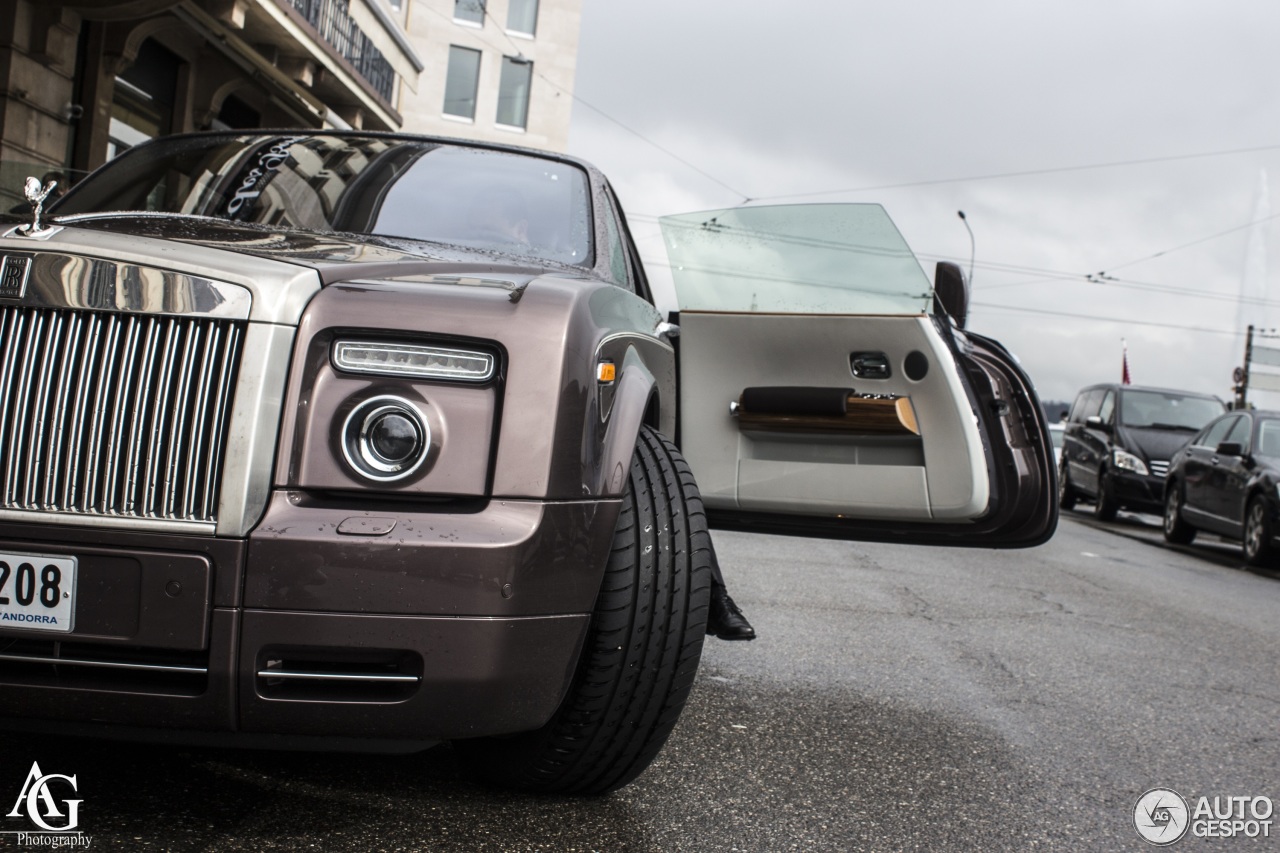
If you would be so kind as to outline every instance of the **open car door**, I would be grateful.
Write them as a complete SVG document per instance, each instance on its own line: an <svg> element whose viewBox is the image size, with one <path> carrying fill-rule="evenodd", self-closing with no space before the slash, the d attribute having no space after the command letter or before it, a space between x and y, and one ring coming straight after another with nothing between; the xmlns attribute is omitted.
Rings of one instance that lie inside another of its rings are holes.
<svg viewBox="0 0 1280 853"><path fill-rule="evenodd" d="M679 303L679 443L695 474L713 526L812 536L937 544L1019 547L1043 543L1057 525L1056 471L1047 426L1031 381L999 343L967 332L943 309L927 276L882 207L870 204L751 207L665 217L662 226Z"/></svg>

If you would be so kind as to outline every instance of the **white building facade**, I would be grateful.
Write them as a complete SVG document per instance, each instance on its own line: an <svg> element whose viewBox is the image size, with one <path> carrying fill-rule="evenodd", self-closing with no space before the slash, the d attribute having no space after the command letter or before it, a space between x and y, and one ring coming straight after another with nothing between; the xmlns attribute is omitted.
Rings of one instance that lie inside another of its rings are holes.
<svg viewBox="0 0 1280 853"><path fill-rule="evenodd" d="M387 0L424 65L413 92L403 82L398 105L404 131L508 143L562 152L568 143L581 15L581 0Z"/></svg>

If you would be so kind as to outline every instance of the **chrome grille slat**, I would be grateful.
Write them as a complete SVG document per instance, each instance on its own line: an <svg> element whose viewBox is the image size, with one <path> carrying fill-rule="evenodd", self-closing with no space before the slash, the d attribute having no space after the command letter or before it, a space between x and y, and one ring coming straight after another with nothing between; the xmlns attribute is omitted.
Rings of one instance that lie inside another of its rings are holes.
<svg viewBox="0 0 1280 853"><path fill-rule="evenodd" d="M216 326L211 329L200 364L203 365L192 421L194 451L192 455L193 460L201 458L206 431L204 427L213 380L213 372L216 366L214 355L218 350L222 335L222 327ZM200 472L194 464L189 467L188 487L183 506L182 517L190 517L196 512L197 502L201 500L194 483Z"/></svg>
<svg viewBox="0 0 1280 853"><path fill-rule="evenodd" d="M4 306L0 314L0 510L37 511L189 522L215 522L227 425L242 342L241 321L201 316L110 314L82 310Z"/></svg>
<svg viewBox="0 0 1280 853"><path fill-rule="evenodd" d="M183 459L177 454L185 435L186 419L191 383L196 367L193 357L194 348L200 336L201 329L197 326L192 328L187 336L181 361L182 370L171 424L164 470L164 494L163 515L167 518L173 518L176 504L179 481L179 468Z"/></svg>
<svg viewBox="0 0 1280 853"><path fill-rule="evenodd" d="M18 312L6 312L3 322L4 335L3 344L0 348L0 359L4 360L0 368L0 460L14 458L16 453L10 440L11 426L11 412L10 407L1 403L10 399L12 384L19 362L16 356L16 349L22 337L22 331L25 326L25 316Z"/></svg>
<svg viewBox="0 0 1280 853"><path fill-rule="evenodd" d="M22 479L23 485L22 492L24 504L36 506L36 494L37 472L42 462L48 442L48 402L57 370L56 354L62 336L64 316L59 314L50 318L43 346L38 351L37 360L44 369L40 370L36 394L36 404L30 410L30 447L24 453L25 461Z"/></svg>
<svg viewBox="0 0 1280 853"><path fill-rule="evenodd" d="M82 479L84 490L84 502L77 507L82 511L91 512L96 505L97 485L99 481L100 455L101 441L108 408L107 402L110 391L116 385L116 358L104 358L104 374L96 392L95 399L93 422L88 450L88 463L85 468ZM108 354L117 353L121 322L119 316L111 315L109 322L110 326L104 352Z"/></svg>
<svg viewBox="0 0 1280 853"><path fill-rule="evenodd" d="M111 480L105 493L110 501L118 500L119 512L123 511L125 515L133 515L133 492L138 483L136 462L141 451L142 430L147 409L147 394L151 386L151 366L156 354L156 319L148 316L137 321L146 326L146 338L142 345L142 358L135 361L131 359L127 376L133 387L133 393L124 393L120 400L129 402L129 438L122 437L122 441L116 443L113 464L107 470ZM124 484L116 483L116 474L124 471ZM124 459L123 466L119 461L123 455Z"/></svg>
<svg viewBox="0 0 1280 853"><path fill-rule="evenodd" d="M204 517L210 516L216 508L214 487L217 481L217 473L220 469L223 446L223 434L229 410L229 404L232 387L232 373L239 348L240 338L239 327L232 325L229 329L223 352L221 371L216 379L220 387L216 396L216 403L211 424L213 429L205 475L205 486L202 493L202 509L200 515Z"/></svg>
<svg viewBox="0 0 1280 853"><path fill-rule="evenodd" d="M18 478L22 468L20 461L16 457L25 453L26 426L25 404L31 383L39 358L38 348L36 344L43 330L43 314L37 314L27 337L21 365L21 375L16 399L24 401L23 408L14 411L14 422L17 428L12 437L12 447L13 455L8 462L5 479L4 504L17 504L17 494Z"/></svg>
<svg viewBox="0 0 1280 853"><path fill-rule="evenodd" d="M72 386L72 378L78 363L77 355L81 341L82 316L74 313L70 318L60 366L55 384L56 390L52 415L52 427L48 435L47 461L43 475L43 493L40 500L43 509L58 509L60 502L56 494L59 485L58 470L64 444L64 434L67 428L66 408L68 396Z"/></svg>
<svg viewBox="0 0 1280 853"><path fill-rule="evenodd" d="M163 460L163 439L167 431L166 420L170 413L168 407L178 337L177 320L170 318L166 323L165 338L163 349L163 358L155 393L150 427L148 431L150 438L150 446L143 485L145 489L145 504L148 508L147 515L151 516L158 515L155 511L156 477L159 470L157 463Z"/></svg>
<svg viewBox="0 0 1280 853"><path fill-rule="evenodd" d="M102 316L95 314L90 316L85 344L85 363L79 367L74 407L70 417L72 433L68 445L63 475L64 491L60 509L76 510L79 494L77 488L79 471L77 470L84 432L83 428L87 413L87 405L93 378L97 372L97 361L102 323Z"/></svg>
<svg viewBox="0 0 1280 853"><path fill-rule="evenodd" d="M1150 473L1156 476L1163 477L1167 475L1169 467L1169 460L1152 460L1150 464Z"/></svg>

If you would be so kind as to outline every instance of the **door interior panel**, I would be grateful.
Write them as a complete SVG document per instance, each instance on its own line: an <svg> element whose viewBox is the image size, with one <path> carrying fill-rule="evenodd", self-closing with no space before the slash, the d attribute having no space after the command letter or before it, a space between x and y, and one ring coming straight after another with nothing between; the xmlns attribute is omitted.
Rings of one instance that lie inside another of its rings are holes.
<svg viewBox="0 0 1280 853"><path fill-rule="evenodd" d="M681 312L681 379L682 445L709 508L877 519L962 520L983 515L990 501L987 467L978 426L949 350L926 315L890 316L701 312L687 309ZM850 358L865 353L885 354L889 367L886 378L854 377ZM813 392L795 395L761 393L789 387Z"/></svg>

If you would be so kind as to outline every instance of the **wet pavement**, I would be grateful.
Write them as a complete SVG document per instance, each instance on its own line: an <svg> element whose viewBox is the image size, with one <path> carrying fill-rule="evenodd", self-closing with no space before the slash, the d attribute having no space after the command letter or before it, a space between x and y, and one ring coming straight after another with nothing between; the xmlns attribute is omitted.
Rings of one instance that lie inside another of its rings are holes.
<svg viewBox="0 0 1280 853"><path fill-rule="evenodd" d="M1026 552L913 548L726 534L715 536L731 590L761 634L753 644L709 640L693 698L666 749L648 772L618 793L595 799L526 796L479 785L448 745L414 756L365 756L177 748L0 734L0 830L22 829L23 818L6 818L34 760L45 773L77 774L82 828L96 850L555 851L1143 850L1131 818L1139 794L1163 785L1187 795L1280 795L1280 690L1274 658L1280 634L1280 579L1242 570L1226 545L1162 548L1158 528L1138 517L1103 526L1071 512L1050 544ZM1176 849L1267 849L1274 841L1187 838Z"/></svg>

